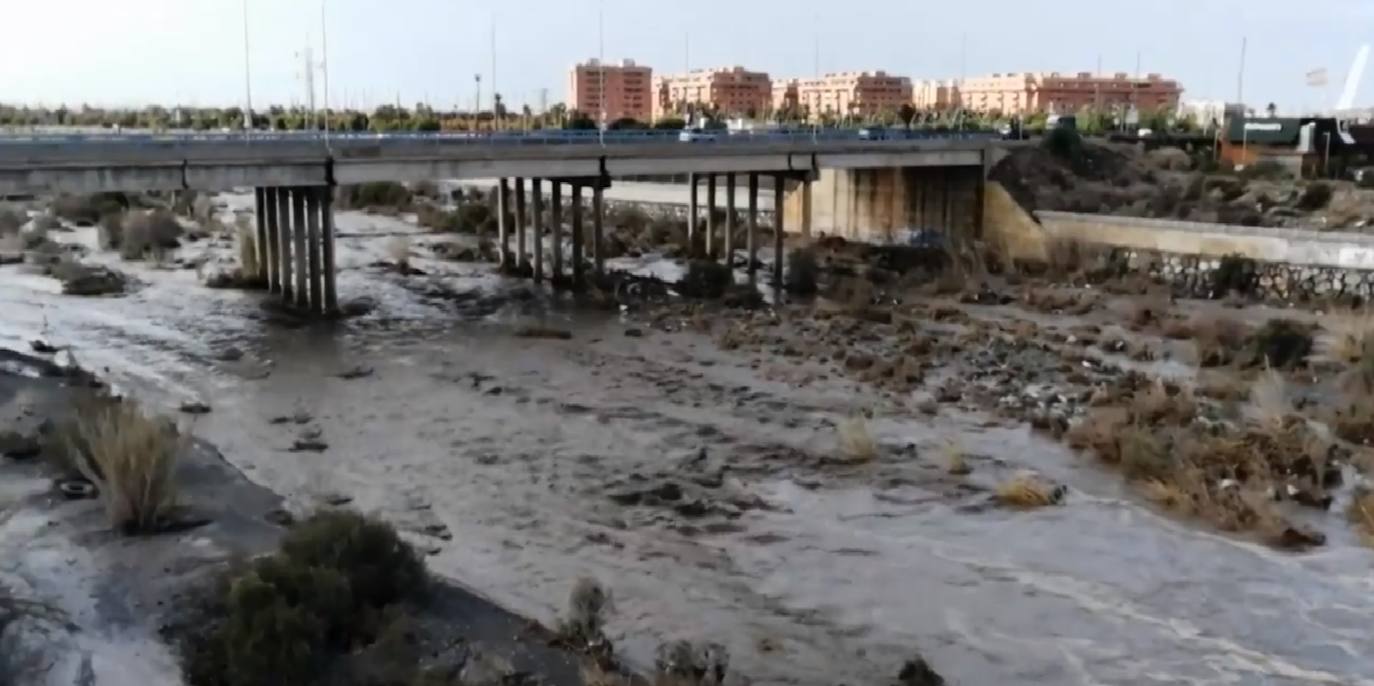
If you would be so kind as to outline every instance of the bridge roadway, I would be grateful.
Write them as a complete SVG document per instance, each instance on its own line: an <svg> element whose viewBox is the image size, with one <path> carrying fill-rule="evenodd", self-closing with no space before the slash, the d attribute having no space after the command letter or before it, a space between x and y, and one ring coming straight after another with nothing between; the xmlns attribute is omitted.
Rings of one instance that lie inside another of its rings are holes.
<svg viewBox="0 0 1374 686"><path fill-rule="evenodd" d="M756 279L760 177L773 176L773 208L783 208L788 182L798 191L800 231L808 235L812 227L812 185L822 171L868 177L873 169L889 171L887 185L845 184L845 195L871 206L904 204L904 213L938 206L947 222L952 208L950 172L980 180L992 154L990 138L984 134L891 132L874 141L852 131L819 130L788 133L571 132L567 131L482 134L235 134L0 136L0 196L129 191L256 189L256 247L266 288L298 308L327 315L336 312L332 186L384 181L496 178L500 266L505 271L580 289L588 267L596 278L603 276L604 191L615 177L687 175L689 179L686 249L695 258L731 260L742 232L749 280ZM783 282L785 211L774 211L772 280ZM745 179L745 227L737 227L737 212L717 213L718 175L724 177L725 207L736 207L737 175ZM924 188L921 176L941 179L937 187ZM704 212L698 203L700 185L707 186ZM549 212L544 212L544 181L549 182ZM571 254L564 268L565 225ZM583 232L583 215L590 214L591 232ZM590 189L591 203L584 209L584 190ZM908 187L921 189L919 197L905 194ZM564 199L571 219L564 223Z"/></svg>
<svg viewBox="0 0 1374 686"><path fill-rule="evenodd" d="M189 189L212 191L246 187L284 187L354 184L366 182L488 178L605 178L700 173L751 173L803 175L825 169L982 166L989 139L985 134L914 134L886 140L865 140L851 131L719 134L700 141L681 142L678 132L555 132L485 134L342 134L326 138L314 134L194 135L102 135L0 137L0 196Z"/></svg>

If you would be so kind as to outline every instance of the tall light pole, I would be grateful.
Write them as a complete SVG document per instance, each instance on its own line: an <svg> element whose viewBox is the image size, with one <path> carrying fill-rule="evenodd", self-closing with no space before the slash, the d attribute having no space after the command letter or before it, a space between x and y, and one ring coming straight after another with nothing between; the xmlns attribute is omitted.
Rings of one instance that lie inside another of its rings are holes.
<svg viewBox="0 0 1374 686"><path fill-rule="evenodd" d="M243 125L246 139L253 128L253 115L251 91L250 52L248 18L248 0L243 0L242 4L243 26L244 55L246 106Z"/></svg>
<svg viewBox="0 0 1374 686"><path fill-rule="evenodd" d="M326 11L326 0L321 0L320 8L321 12L322 48L321 66L323 73L323 98L324 120L324 140L327 149L329 145L330 128L329 111L329 70Z"/></svg>
<svg viewBox="0 0 1374 686"><path fill-rule="evenodd" d="M501 123L500 118L500 113L497 106L499 103L499 92L497 89L496 30L495 13L493 12L491 19L490 33L491 53L491 75L490 82L493 100L493 131L499 131Z"/></svg>
<svg viewBox="0 0 1374 686"><path fill-rule="evenodd" d="M605 143L605 132L607 125L606 119L607 115L606 106L607 94L605 88L606 67L604 49L604 0L599 0L598 5L598 57L599 93L600 117L599 135L600 143L603 147Z"/></svg>

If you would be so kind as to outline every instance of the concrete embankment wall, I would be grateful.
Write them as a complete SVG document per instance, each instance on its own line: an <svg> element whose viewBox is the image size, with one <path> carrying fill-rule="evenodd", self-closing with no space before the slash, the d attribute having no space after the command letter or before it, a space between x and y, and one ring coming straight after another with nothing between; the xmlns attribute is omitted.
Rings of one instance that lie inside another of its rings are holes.
<svg viewBox="0 0 1374 686"><path fill-rule="evenodd" d="M925 232L965 236L977 236L982 222L982 209L979 202L983 171L981 167L896 167L872 169L822 169L812 185L812 232L879 244L904 243ZM803 198L799 185L790 185L783 204L788 232L797 232L802 228Z"/></svg>
<svg viewBox="0 0 1374 686"><path fill-rule="evenodd" d="M1108 246L1116 250L1130 268L1173 283L1183 291L1200 296L1216 296L1214 274L1228 256L1242 257L1241 277L1257 294L1282 299L1321 298L1356 296L1367 299L1374 295L1374 236L1353 233L1255 227L1053 212L1036 212L1048 240L1066 239Z"/></svg>

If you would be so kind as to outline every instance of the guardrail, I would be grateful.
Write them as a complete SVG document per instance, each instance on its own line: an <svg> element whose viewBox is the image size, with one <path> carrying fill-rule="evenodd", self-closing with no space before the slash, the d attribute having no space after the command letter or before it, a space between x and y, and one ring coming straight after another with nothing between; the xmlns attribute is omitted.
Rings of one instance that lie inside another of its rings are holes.
<svg viewBox="0 0 1374 686"><path fill-rule="evenodd" d="M927 140L984 140L996 138L996 134L984 132L943 132L897 129L871 130L837 129L779 131L775 130L743 131L713 130L635 130L631 131L541 130L498 132L332 132L326 136L323 132L153 133L126 133L40 134L0 133L0 144L45 144L74 145L100 143L155 144L222 144L269 145L277 143L317 143L321 145L398 142L487 145L611 145L656 143L713 144L776 142L897 142Z"/></svg>

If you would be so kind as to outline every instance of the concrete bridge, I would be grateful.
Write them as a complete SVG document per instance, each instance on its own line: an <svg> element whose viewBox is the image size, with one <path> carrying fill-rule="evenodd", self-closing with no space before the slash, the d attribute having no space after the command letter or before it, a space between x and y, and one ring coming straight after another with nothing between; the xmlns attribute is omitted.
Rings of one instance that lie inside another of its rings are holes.
<svg viewBox="0 0 1374 686"><path fill-rule="evenodd" d="M500 256L503 269L529 273L536 279L582 286L586 266L602 274L603 191L617 177L688 175L690 182L688 249L692 255L713 260L727 254L737 232L735 212L726 212L723 234L716 225L716 191L723 186L726 207L734 207L737 187L747 193L746 232L751 279L757 250L757 201L761 176L773 176L774 207L789 208L776 214L774 279L781 282L784 229L790 217L805 235L813 230L868 239L878 216L889 241L898 227L954 229L951 212L977 230L977 201L955 206L949 198L980 198L991 141L979 134L912 135L885 140L864 140L856 132L836 131L679 136L678 132L554 132L495 134L349 134L326 137L314 134L49 136L0 138L0 196L189 189L210 191L255 187L260 261L266 265L269 288L300 308L329 313L335 310L332 186L371 182L498 178ZM563 262L563 186L567 186L571 224L570 276ZM543 203L550 202L551 266L546 275L542 247L545 235ZM590 189L592 228L588 246L583 232L583 189ZM706 186L705 228L703 232L698 188ZM823 179L820 202L813 202L812 181ZM938 214L931 214L928 198L941 197ZM814 220L813 207L821 208L819 227Z"/></svg>

